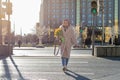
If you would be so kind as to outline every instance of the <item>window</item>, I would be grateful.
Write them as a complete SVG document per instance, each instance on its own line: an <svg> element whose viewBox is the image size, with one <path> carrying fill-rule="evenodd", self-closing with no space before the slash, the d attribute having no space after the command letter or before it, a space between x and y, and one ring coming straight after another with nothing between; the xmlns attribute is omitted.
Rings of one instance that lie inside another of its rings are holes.
<svg viewBox="0 0 120 80"><path fill-rule="evenodd" d="M73 18L74 18L74 15L70 16Z"/></svg>
<svg viewBox="0 0 120 80"><path fill-rule="evenodd" d="M112 8L108 8L110 12L111 10L112 12Z"/></svg>
<svg viewBox="0 0 120 80"><path fill-rule="evenodd" d="M82 12L85 13L85 9L82 9Z"/></svg>
<svg viewBox="0 0 120 80"><path fill-rule="evenodd" d="M49 18L50 18L49 14L48 17Z"/></svg>
<svg viewBox="0 0 120 80"><path fill-rule="evenodd" d="M101 24L102 22L103 21L99 20L98 23Z"/></svg>
<svg viewBox="0 0 120 80"><path fill-rule="evenodd" d="M63 15L63 19L64 18L67 16Z"/></svg>
<svg viewBox="0 0 120 80"><path fill-rule="evenodd" d="M50 21L48 19L48 24L50 24Z"/></svg>
<svg viewBox="0 0 120 80"><path fill-rule="evenodd" d="M89 20L88 22L89 24L93 22Z"/></svg>
<svg viewBox="0 0 120 80"><path fill-rule="evenodd" d="M69 16L70 15L66 14L66 18L69 18Z"/></svg>
<svg viewBox="0 0 120 80"><path fill-rule="evenodd" d="M55 9L52 11L55 12Z"/></svg>
<svg viewBox="0 0 120 80"><path fill-rule="evenodd" d="M88 15L88 18L91 18L92 16L93 15Z"/></svg>
<svg viewBox="0 0 120 80"><path fill-rule="evenodd" d="M71 23L74 24L74 21L72 19Z"/></svg>
<svg viewBox="0 0 120 80"><path fill-rule="evenodd" d="M83 15L82 15L83 18L87 16Z"/></svg>
<svg viewBox="0 0 120 80"><path fill-rule="evenodd" d="M109 14L109 17L112 17L112 14Z"/></svg>
<svg viewBox="0 0 120 80"><path fill-rule="evenodd" d="M111 0L109 3L110 7L112 4Z"/></svg>
<svg viewBox="0 0 120 80"><path fill-rule="evenodd" d="M56 18L55 14L54 16L53 14L53 18Z"/></svg>
<svg viewBox="0 0 120 80"><path fill-rule="evenodd" d="M69 10L67 8L66 13L67 14L69 14Z"/></svg>

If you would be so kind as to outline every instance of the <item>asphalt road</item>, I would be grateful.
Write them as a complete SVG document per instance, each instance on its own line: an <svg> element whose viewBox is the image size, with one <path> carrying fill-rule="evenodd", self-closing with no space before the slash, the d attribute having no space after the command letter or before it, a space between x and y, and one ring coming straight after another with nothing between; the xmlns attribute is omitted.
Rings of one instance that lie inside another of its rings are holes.
<svg viewBox="0 0 120 80"><path fill-rule="evenodd" d="M89 56L71 56L68 67L69 71L68 70L65 74L62 70L61 61L60 57L50 56L17 56L14 56L10 57L3 59L0 60L0 80L119 80L120 78L119 76L120 72L120 58L100 58Z"/></svg>

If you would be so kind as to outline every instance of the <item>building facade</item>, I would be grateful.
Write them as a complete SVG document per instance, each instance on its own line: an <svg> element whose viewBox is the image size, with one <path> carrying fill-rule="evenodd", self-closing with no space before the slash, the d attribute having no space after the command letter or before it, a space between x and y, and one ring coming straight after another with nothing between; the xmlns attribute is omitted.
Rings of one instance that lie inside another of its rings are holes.
<svg viewBox="0 0 120 80"><path fill-rule="evenodd" d="M118 21L119 28L118 26L119 33L120 35L120 0L118 0L118 8L119 6L118 11L119 9L118 14L119 14L118 17L119 18Z"/></svg>
<svg viewBox="0 0 120 80"><path fill-rule="evenodd" d="M42 0L41 8L40 11L41 9L40 14L40 22L41 26L44 26L54 28L59 27L63 20L65 19L69 19L72 25L76 25L76 0Z"/></svg>
<svg viewBox="0 0 120 80"><path fill-rule="evenodd" d="M114 3L117 3L117 0L99 0L99 4L100 4L99 11L97 15L94 19L93 21L93 16L91 12L91 2L94 0L76 0L76 24L80 26L78 27L83 27L83 30L86 26L88 30L86 31L89 31L85 33L88 33L85 35L90 36L92 35L91 29L92 31L92 26L96 27L95 28L95 31L96 39L102 40L102 38L103 34L102 36L103 28L104 25L105 29L105 39L108 35L108 37L110 36L111 36L112 32L110 32L114 30L110 30L115 27L116 27L117 27L117 23L115 21L117 20L118 14L118 6ZM115 28L114 32L115 31L118 29L116 28ZM98 1L98 0L95 0L97 1ZM108 38L106 38L108 39L110 39Z"/></svg>
<svg viewBox="0 0 120 80"><path fill-rule="evenodd" d="M92 26L95 26L95 28L100 29L101 29L101 33L102 32L102 28L103 26L108 29L106 30L104 31L107 32L108 36L110 36L114 33L115 35L119 33L118 32L120 33L120 7L119 9L120 5L120 0L99 0L100 8L99 7L99 12L96 18L95 17L95 21L93 25L93 16L91 12L91 1L93 0L42 0L40 15L40 25L43 26L49 27L55 29L53 28L59 27L64 19L69 19L72 25L74 25L78 27L85 27L92 28ZM111 34L108 34L109 33Z"/></svg>

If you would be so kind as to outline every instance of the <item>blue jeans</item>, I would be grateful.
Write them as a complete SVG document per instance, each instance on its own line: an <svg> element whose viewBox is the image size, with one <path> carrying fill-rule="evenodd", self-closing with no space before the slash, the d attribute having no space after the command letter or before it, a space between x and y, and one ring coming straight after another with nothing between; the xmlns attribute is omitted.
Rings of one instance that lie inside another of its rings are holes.
<svg viewBox="0 0 120 80"><path fill-rule="evenodd" d="M68 64L69 58L66 58L62 57L62 64L63 66L67 66Z"/></svg>

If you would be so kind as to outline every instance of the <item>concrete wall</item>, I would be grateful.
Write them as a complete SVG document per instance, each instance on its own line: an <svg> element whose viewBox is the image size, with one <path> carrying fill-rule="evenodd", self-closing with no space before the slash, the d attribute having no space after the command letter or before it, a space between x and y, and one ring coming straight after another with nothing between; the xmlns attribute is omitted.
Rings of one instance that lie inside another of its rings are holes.
<svg viewBox="0 0 120 80"><path fill-rule="evenodd" d="M97 46L96 48L95 46L94 52L94 56L101 57L120 57L120 46Z"/></svg>

